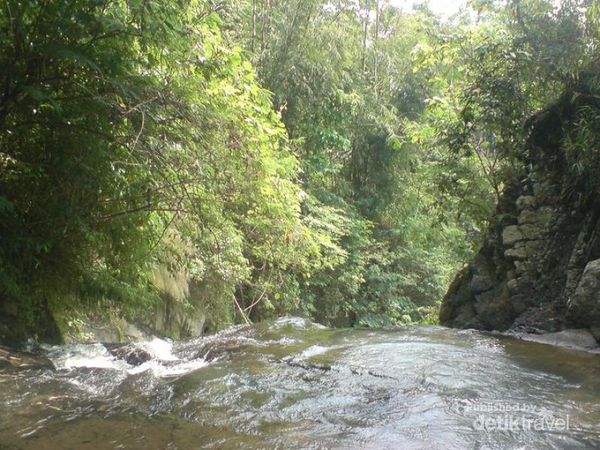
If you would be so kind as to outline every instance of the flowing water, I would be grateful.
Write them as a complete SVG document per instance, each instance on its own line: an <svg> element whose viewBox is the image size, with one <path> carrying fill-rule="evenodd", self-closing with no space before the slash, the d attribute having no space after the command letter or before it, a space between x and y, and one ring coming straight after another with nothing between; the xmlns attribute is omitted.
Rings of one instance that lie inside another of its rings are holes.
<svg viewBox="0 0 600 450"><path fill-rule="evenodd" d="M331 330L294 317L249 327L236 327L214 336L173 343L157 339L128 348L137 357L114 356L101 344L64 346L44 349L57 369L0 369L0 449L198 449L211 448L286 449L357 448L380 449L487 449L600 448L600 356L481 333L425 326L383 330Z"/></svg>

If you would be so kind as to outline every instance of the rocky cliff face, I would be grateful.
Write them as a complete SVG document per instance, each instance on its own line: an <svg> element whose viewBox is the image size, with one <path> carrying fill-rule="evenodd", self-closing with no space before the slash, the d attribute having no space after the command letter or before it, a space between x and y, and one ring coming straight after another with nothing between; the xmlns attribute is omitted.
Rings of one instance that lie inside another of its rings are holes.
<svg viewBox="0 0 600 450"><path fill-rule="evenodd" d="M154 336L182 339L201 335L205 330L206 323L205 306L207 297L200 285L183 272L171 273L164 267L156 267L153 275L154 283L160 294L160 301L146 306L142 306L129 313L126 318L122 311L115 307L102 306L76 299L71 303L81 305L81 308L52 308L47 302L42 305L33 320L24 320L18 301L0 297L0 345L19 346L29 339L52 344L83 342L124 343L150 339Z"/></svg>
<svg viewBox="0 0 600 450"><path fill-rule="evenodd" d="M439 321L446 326L492 330L517 330L529 332L550 332L570 328L589 328L596 339L600 339L600 182L600 138L600 121L589 123L593 118L600 118L600 103L598 75L588 74L568 90L556 104L532 119L529 138L522 156L524 176L508 181L483 246L472 262L454 280L442 304ZM584 145L568 145L576 138Z"/></svg>

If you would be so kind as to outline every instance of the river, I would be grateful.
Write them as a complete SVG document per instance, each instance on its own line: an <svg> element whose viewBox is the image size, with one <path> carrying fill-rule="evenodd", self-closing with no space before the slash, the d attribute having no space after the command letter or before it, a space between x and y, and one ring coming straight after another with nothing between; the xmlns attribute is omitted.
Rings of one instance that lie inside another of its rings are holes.
<svg viewBox="0 0 600 450"><path fill-rule="evenodd" d="M329 329L298 318L283 318L276 321L228 329L216 335L174 343L159 339L128 346L129 356L96 343L42 348L42 353L52 361L56 369L0 369L0 449L327 449L491 449L600 448L600 355L573 351L479 332L424 326L377 330Z"/></svg>

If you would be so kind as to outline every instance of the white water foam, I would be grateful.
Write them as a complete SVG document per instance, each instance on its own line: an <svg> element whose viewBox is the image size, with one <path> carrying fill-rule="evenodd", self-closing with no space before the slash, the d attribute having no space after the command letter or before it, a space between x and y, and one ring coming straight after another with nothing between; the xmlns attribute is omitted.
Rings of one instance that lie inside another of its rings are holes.
<svg viewBox="0 0 600 450"><path fill-rule="evenodd" d="M301 359L307 359L317 355L322 354L332 349L332 347L327 347L319 345L314 345L310 347L309 347L302 352L299 356L298 358Z"/></svg>
<svg viewBox="0 0 600 450"><path fill-rule="evenodd" d="M62 369L87 368L101 368L121 370L125 370L129 365L124 361L115 359L102 344L74 344L62 346L50 347L48 355L54 365L58 370Z"/></svg>
<svg viewBox="0 0 600 450"><path fill-rule="evenodd" d="M205 366L209 363L201 358L190 360L180 359L173 351L173 343L159 338L155 338L150 341L139 342L133 345L146 352L151 356L150 360L138 366L131 365L122 359L116 358L101 344L78 344L52 347L48 347L48 356L58 370L67 370L79 368L89 368L112 369L132 375L141 373L149 370L157 377L170 377L184 374Z"/></svg>

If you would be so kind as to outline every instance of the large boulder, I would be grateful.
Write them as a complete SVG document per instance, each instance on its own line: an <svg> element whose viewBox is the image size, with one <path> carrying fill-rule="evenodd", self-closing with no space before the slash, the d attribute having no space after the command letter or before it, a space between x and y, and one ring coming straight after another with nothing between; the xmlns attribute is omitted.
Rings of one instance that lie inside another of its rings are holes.
<svg viewBox="0 0 600 450"><path fill-rule="evenodd" d="M600 325L600 259L596 259L587 264L574 294L569 300L568 305L567 317L570 321L580 325L590 327Z"/></svg>

